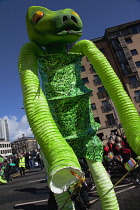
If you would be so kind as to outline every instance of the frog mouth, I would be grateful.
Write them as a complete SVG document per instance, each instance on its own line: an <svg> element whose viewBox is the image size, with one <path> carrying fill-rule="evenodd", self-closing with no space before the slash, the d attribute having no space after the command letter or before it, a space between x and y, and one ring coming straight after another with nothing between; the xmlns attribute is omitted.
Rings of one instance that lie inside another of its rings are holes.
<svg viewBox="0 0 140 210"><path fill-rule="evenodd" d="M61 30L63 31L56 33L59 35L67 35L65 34L76 35L77 34L78 35L82 34L82 30L74 31L76 30L67 29L69 30Z"/></svg>

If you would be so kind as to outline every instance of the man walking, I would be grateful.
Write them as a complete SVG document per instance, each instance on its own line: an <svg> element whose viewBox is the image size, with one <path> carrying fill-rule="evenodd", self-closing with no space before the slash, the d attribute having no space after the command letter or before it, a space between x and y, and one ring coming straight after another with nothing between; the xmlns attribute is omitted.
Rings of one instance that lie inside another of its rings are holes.
<svg viewBox="0 0 140 210"><path fill-rule="evenodd" d="M20 153L19 162L19 166L20 174L21 176L25 176L25 157L21 154Z"/></svg>

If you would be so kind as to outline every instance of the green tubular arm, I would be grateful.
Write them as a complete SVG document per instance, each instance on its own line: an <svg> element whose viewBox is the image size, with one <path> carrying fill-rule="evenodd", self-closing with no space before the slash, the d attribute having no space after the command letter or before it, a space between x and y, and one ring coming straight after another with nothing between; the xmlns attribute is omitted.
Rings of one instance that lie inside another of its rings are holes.
<svg viewBox="0 0 140 210"><path fill-rule="evenodd" d="M74 52L82 53L83 55L87 56L101 79L104 86L112 100L114 104L122 124L129 144L130 146L137 155L140 155L140 119L136 109L134 105L125 91L119 79L109 63L103 54L98 49L94 44L93 42L86 40L82 40L75 44L71 51Z"/></svg>
<svg viewBox="0 0 140 210"><path fill-rule="evenodd" d="M102 163L100 162L95 162L92 160L86 159L86 160L88 164L94 180L98 194L100 197L101 202L103 210L118 210L119 208L118 203L113 187L113 185ZM111 189L113 190L110 190Z"/></svg>
<svg viewBox="0 0 140 210"><path fill-rule="evenodd" d="M79 163L71 147L67 143L59 131L53 119L49 109L47 101L40 87L38 76L38 71L37 56L44 54L44 51L38 46L34 43L31 42L24 45L21 50L19 58L19 71L23 94L24 101L24 105L27 116L29 123L34 135L40 146L48 162L48 174L49 178L48 182L51 189L54 193L61 193L64 191L66 191L70 184L74 183L78 179L70 173L71 169L81 176L82 174Z"/></svg>

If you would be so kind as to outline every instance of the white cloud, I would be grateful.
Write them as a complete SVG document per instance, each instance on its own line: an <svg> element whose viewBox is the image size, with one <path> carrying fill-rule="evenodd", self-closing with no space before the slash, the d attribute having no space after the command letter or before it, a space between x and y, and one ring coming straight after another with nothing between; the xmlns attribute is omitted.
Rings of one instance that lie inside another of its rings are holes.
<svg viewBox="0 0 140 210"><path fill-rule="evenodd" d="M16 116L9 116L11 117L5 116L2 118L7 119L9 131L10 139L11 142L18 139L18 137L20 138L22 137L22 133L23 134L28 137L34 136L33 135L31 129L27 120L27 118L25 114L19 121Z"/></svg>

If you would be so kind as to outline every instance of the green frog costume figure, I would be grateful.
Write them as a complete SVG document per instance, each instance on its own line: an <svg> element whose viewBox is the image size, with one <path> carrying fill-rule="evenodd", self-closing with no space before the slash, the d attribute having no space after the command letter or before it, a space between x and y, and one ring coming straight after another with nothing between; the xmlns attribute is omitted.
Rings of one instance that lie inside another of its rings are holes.
<svg viewBox="0 0 140 210"><path fill-rule="evenodd" d="M130 146L140 156L140 118L135 108L114 71L105 57L96 47L93 42L86 40L79 41L72 47L71 52L67 52L67 44L76 42L82 36L82 22L78 14L73 9L67 9L56 11L51 11L46 8L38 6L33 6L28 9L26 19L27 29L30 42L25 44L21 50L19 58L19 71L23 94L24 106L29 123L34 135L40 146L44 155L46 169L48 176L48 184L55 196L59 208L61 208L69 196L67 189L74 183L78 182L79 177L84 177L77 158L85 157L92 174L97 190L101 200L102 209L107 210L119 210L118 204L112 183L102 163L102 156L103 150L101 141L97 137L96 132L100 126L94 120L89 101L89 97L92 90L83 85L80 76L81 58L86 55L94 67L113 102L120 118ZM69 199L63 209L74 209L73 202Z"/></svg>

